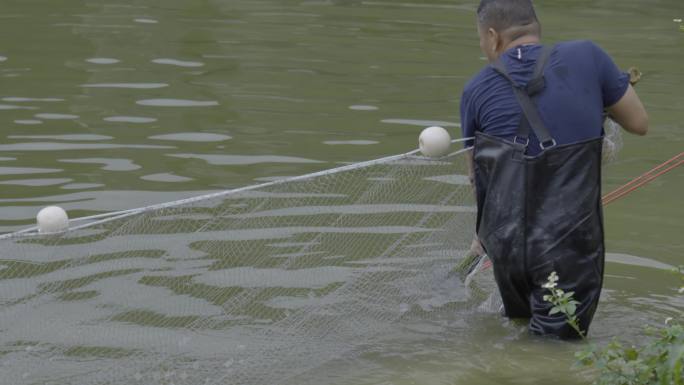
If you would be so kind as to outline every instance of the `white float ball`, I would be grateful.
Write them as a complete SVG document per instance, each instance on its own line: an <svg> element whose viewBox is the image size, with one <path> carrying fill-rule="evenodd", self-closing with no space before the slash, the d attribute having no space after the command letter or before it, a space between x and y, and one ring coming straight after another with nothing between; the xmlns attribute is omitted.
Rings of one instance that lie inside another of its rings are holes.
<svg viewBox="0 0 684 385"><path fill-rule="evenodd" d="M446 155L449 150L451 142L451 138L447 130L438 126L432 126L424 129L419 136L419 148L423 155L430 157L438 157Z"/></svg>
<svg viewBox="0 0 684 385"><path fill-rule="evenodd" d="M69 220L66 211L60 207L53 206L42 208L37 215L37 220L38 228L40 233L54 233L66 231L69 225Z"/></svg>

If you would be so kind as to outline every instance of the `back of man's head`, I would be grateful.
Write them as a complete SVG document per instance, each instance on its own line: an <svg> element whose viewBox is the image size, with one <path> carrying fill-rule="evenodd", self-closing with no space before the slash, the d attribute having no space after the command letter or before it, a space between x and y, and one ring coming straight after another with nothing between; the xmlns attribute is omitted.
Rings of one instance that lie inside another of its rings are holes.
<svg viewBox="0 0 684 385"><path fill-rule="evenodd" d="M480 4L477 10L479 25L485 29L491 28L500 33L513 28L518 28L529 29L529 32L540 34L540 27L532 1L533 0L481 0Z"/></svg>

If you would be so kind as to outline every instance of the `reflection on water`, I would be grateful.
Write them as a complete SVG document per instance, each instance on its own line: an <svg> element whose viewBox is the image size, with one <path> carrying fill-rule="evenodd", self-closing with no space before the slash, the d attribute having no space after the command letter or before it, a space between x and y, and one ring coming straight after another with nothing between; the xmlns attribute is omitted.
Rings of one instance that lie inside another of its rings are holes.
<svg viewBox="0 0 684 385"><path fill-rule="evenodd" d="M40 98L20 97L5 97L1 100L8 102L60 102L64 101L64 99L58 98Z"/></svg>
<svg viewBox="0 0 684 385"><path fill-rule="evenodd" d="M281 2L144 0L133 5L77 0L57 6L17 2L4 3L0 32L10 38L0 51L0 120L4 129L0 142L0 229L6 231L31 223L40 207L57 202L76 215L142 206L285 177L414 149L421 128L440 124L459 137L458 97L465 81L483 65L474 26L474 2L340 1ZM194 293L170 292L165 281L148 277L178 274L173 285L197 287L204 278L181 278L200 270L220 276L200 259L199 245L178 245L171 236L135 240L131 245L97 244L103 249L93 271L79 271L80 266L54 266L48 251L37 252L31 262L48 280L23 281L17 286L43 293L24 306L34 312L30 319L7 318L28 337L0 350L0 368L16 366L11 353L33 354L39 364L31 373L12 372L10 383L23 383L38 378L57 378L68 371L64 363L42 359L57 346L85 340L100 341L96 350L82 345L63 353L80 360L83 370L108 376L125 366L133 367L131 380L186 383L200 371L206 379L210 369L234 370L254 348L249 331L206 330L187 341L172 329L219 312L216 304ZM362 357L335 352L316 375L303 374L292 383L450 383L467 384L514 383L521 380L578 383L567 368L574 347L529 340L522 327L488 315L452 312L421 320L372 345ZM588 7L575 1L538 4L547 41L591 38L609 51L621 68L637 65L646 74L638 89L650 112L653 134L646 138L628 137L619 161L605 169L607 191L681 151L682 101L682 35L672 17L680 8L680 0L654 2L600 0ZM659 269L680 263L683 207L680 203L682 170L677 170L605 209L609 250L606 286L593 336L601 341L616 335L634 335L646 318L657 322L683 305L673 298L668 274ZM229 231L212 234L212 240L274 235L286 255L316 245L299 239L300 231L320 232L352 246L365 234L315 226L296 230L286 223L275 233ZM291 220L310 214L315 221L337 215L389 215L401 207L294 203L278 212ZM177 362L177 370L144 371L140 351L162 343L170 356L185 351L206 355L206 362ZM264 307L290 311L326 303L320 298L297 294L264 298ZM460 189L469 183L463 173L446 171L425 180ZM224 277L244 282L262 273L241 265ZM117 264L115 252L129 246L149 253ZM39 333L55 317L64 320L64 333ZM393 183L394 175L369 175L363 182ZM162 261L155 251L172 252L182 260ZM96 325L104 320L118 324L106 335ZM313 271L310 279L327 278L341 271ZM268 218L264 208L259 215L234 218L249 221ZM77 289L66 279L93 279ZM459 291L445 282L433 292ZM444 206L446 213L459 214L458 205ZM251 369L256 372L268 372L263 362ZM318 254L311 250L303 259L316 259ZM264 266L268 277L280 275ZM240 322L224 316L219 322ZM121 311L124 298L131 309Z"/></svg>
<svg viewBox="0 0 684 385"><path fill-rule="evenodd" d="M42 179L32 179L10 180L0 181L0 184L7 185L34 186L44 186L61 185L73 181L73 179L63 178L46 178Z"/></svg>
<svg viewBox="0 0 684 385"><path fill-rule="evenodd" d="M115 64L120 62L120 60L112 58L90 58L85 60L88 62L94 64Z"/></svg>
<svg viewBox="0 0 684 385"><path fill-rule="evenodd" d="M123 116L122 116L113 116L109 117L106 117L102 120L109 122L132 123L150 123L155 122L159 119L146 117Z"/></svg>
<svg viewBox="0 0 684 385"><path fill-rule="evenodd" d="M157 20L149 19L138 18L133 20L135 21L135 22L147 24L157 24L158 22Z"/></svg>
<svg viewBox="0 0 684 385"><path fill-rule="evenodd" d="M110 171L131 171L136 170L142 168L128 159L102 158L80 158L78 159L60 159L59 162L68 163L98 164L102 164L101 170Z"/></svg>
<svg viewBox="0 0 684 385"><path fill-rule="evenodd" d="M352 110L363 111L374 111L379 109L378 107L369 105L352 105L348 108Z"/></svg>
<svg viewBox="0 0 684 385"><path fill-rule="evenodd" d="M85 141L92 141L107 140L114 139L113 137L104 135L88 134L63 134L59 135L10 135L6 138L13 139L45 139L62 140Z"/></svg>
<svg viewBox="0 0 684 385"><path fill-rule="evenodd" d="M459 123L448 122L444 121L423 120L409 119L383 119L381 123L397 124L410 125L423 127L432 126L441 126L446 128L451 127L460 127Z"/></svg>
<svg viewBox="0 0 684 385"><path fill-rule="evenodd" d="M31 174L52 173L61 172L64 170L60 169L38 168L9 167L0 167L0 175L24 175Z"/></svg>
<svg viewBox="0 0 684 385"><path fill-rule="evenodd" d="M250 165L268 163L277 163L281 164L286 163L324 163L316 160L296 157L272 155L274 156L228 155L213 155L191 154L169 154L168 156L177 158L190 159L200 159L212 165Z"/></svg>
<svg viewBox="0 0 684 385"><path fill-rule="evenodd" d="M205 64L201 62L191 61L185 61L174 59L162 58L158 58L160 59L156 59L152 60L153 63L160 64L172 65L182 67L203 67Z"/></svg>
<svg viewBox="0 0 684 385"><path fill-rule="evenodd" d="M103 184L91 183L69 183L71 184L64 185L60 187L61 189L74 190L83 190L97 188L105 186Z"/></svg>
<svg viewBox="0 0 684 385"><path fill-rule="evenodd" d="M68 120L77 119L80 117L77 115L66 114L52 113L39 113L34 115L34 117L41 119L48 120Z"/></svg>
<svg viewBox="0 0 684 385"><path fill-rule="evenodd" d="M38 108L36 107L24 106L8 105L4 104L0 104L0 110L22 110L20 109L29 110L34 110Z"/></svg>
<svg viewBox="0 0 684 385"><path fill-rule="evenodd" d="M170 182L174 183L179 182L188 182L193 180L193 178L186 177L169 173L161 173L157 174L153 174L142 176L141 179L149 181L164 182Z"/></svg>
<svg viewBox="0 0 684 385"><path fill-rule="evenodd" d="M97 83L93 84L84 84L80 87L89 88L117 88L140 89L155 89L168 87L170 85L163 83Z"/></svg>
<svg viewBox="0 0 684 385"><path fill-rule="evenodd" d="M330 145L372 145L380 143L378 141L368 140L333 140L331 141L324 141L323 144Z"/></svg>
<svg viewBox="0 0 684 385"><path fill-rule="evenodd" d="M204 107L217 106L219 103L216 101L185 100L185 99L147 99L143 100L140 100L135 103L145 106L175 107Z"/></svg>
<svg viewBox="0 0 684 385"><path fill-rule="evenodd" d="M149 139L164 140L174 141L193 142L219 142L231 139L232 137L227 135L210 133L194 132L188 132L184 133L178 133L158 135L150 136Z"/></svg>
<svg viewBox="0 0 684 385"><path fill-rule="evenodd" d="M14 123L21 125L36 125L44 123L40 120L26 119L17 119L19 120L14 120Z"/></svg>
<svg viewBox="0 0 684 385"><path fill-rule="evenodd" d="M89 150L112 149L172 149L176 147L170 146L143 144L95 144L73 143L39 142L32 142L28 143L0 144L0 151L14 152L21 151L52 151L75 150Z"/></svg>

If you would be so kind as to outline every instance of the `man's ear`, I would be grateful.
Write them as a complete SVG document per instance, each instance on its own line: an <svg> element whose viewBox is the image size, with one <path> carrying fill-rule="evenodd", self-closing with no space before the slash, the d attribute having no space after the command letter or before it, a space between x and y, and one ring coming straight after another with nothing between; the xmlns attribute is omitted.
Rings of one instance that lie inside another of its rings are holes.
<svg viewBox="0 0 684 385"><path fill-rule="evenodd" d="M488 41L489 47L486 47L490 50L491 54L496 55L500 47L499 47L501 43L500 40L500 36L498 32L492 28L490 27L487 31Z"/></svg>

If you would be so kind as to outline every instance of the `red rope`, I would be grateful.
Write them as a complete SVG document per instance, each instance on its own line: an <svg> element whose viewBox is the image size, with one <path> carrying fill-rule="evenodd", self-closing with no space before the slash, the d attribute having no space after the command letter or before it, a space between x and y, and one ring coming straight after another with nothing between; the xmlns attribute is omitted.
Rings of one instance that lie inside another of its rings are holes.
<svg viewBox="0 0 684 385"><path fill-rule="evenodd" d="M626 184L607 194L603 198L604 200L610 198L611 195L619 193L621 190L625 189L638 182L642 179L649 177L653 173L662 168L673 162L676 162L684 153L680 153L680 154L666 161L659 165L636 178Z"/></svg>
<svg viewBox="0 0 684 385"><path fill-rule="evenodd" d="M627 183L619 187L613 191L605 195L602 199L603 205L606 205L628 194L670 171L684 164L684 152L683 152L666 161L643 174Z"/></svg>

